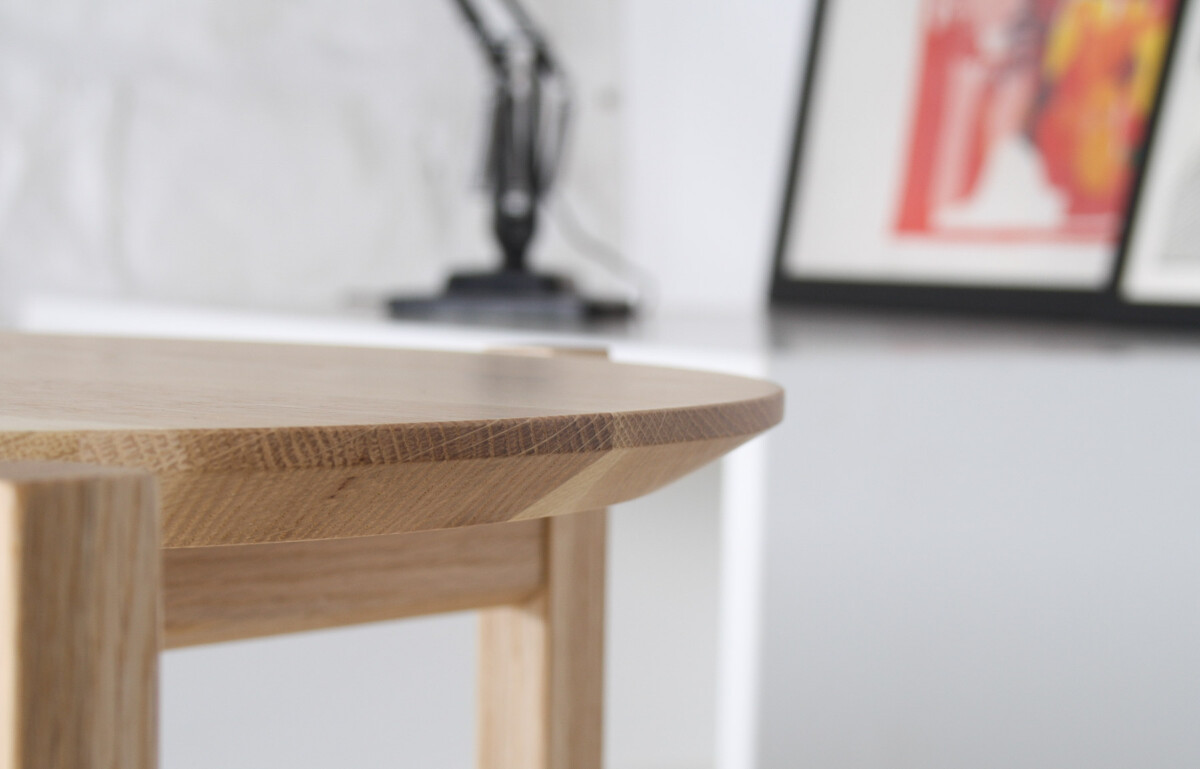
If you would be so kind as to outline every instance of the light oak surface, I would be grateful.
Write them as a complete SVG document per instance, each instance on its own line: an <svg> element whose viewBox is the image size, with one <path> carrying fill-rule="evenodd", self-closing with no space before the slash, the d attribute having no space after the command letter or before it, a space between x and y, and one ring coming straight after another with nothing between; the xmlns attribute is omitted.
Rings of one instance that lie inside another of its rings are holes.
<svg viewBox="0 0 1200 769"><path fill-rule="evenodd" d="M779 421L782 413L782 391L770 383L730 376L613 363L593 357L530 358L504 354L467 354L319 347L0 334L0 459L58 460L140 468L154 473L161 485L163 546L180 547L355 537L516 520L595 509L642 495L704 464Z"/></svg>
<svg viewBox="0 0 1200 769"><path fill-rule="evenodd" d="M479 764L482 769L600 769L602 762L606 511L600 510L546 519L545 578L541 591L524 603L484 610L481 623L479 702Z"/></svg>
<svg viewBox="0 0 1200 769"><path fill-rule="evenodd" d="M194 645L429 614L527 602L541 589L544 578L544 521L537 520L405 534L317 541L168 549L164 553L163 586L166 648Z"/></svg>
<svg viewBox="0 0 1200 769"><path fill-rule="evenodd" d="M162 645L183 646L453 610L482 608L480 691L480 765L486 769L601 769L606 505L642 495L721 455L781 419L782 394L773 384L735 377L610 363L597 350L579 354L530 349L473 355L388 350L0 335L0 598L5 633L0 645L0 768L152 769L156 759L157 654Z"/></svg>
<svg viewBox="0 0 1200 769"><path fill-rule="evenodd" d="M154 769L157 757L157 660L160 641L159 557L156 504L153 477L134 472L93 467L0 463L0 551L4 556L0 573L0 730L0 768L11 769Z"/></svg>

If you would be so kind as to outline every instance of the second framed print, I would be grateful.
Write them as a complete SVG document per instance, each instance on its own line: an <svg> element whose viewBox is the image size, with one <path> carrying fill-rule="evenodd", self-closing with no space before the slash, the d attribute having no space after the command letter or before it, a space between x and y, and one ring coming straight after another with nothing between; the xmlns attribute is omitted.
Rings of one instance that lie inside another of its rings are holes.
<svg viewBox="0 0 1200 769"><path fill-rule="evenodd" d="M777 248L773 293L775 300L939 307L1066 316L1093 315L1112 287L1127 210L1180 0L818 0Z"/></svg>
<svg viewBox="0 0 1200 769"><path fill-rule="evenodd" d="M1166 74L1162 96L1130 221L1130 225L1117 292L1126 316L1136 319L1200 322L1200 6L1190 2L1183 10Z"/></svg>

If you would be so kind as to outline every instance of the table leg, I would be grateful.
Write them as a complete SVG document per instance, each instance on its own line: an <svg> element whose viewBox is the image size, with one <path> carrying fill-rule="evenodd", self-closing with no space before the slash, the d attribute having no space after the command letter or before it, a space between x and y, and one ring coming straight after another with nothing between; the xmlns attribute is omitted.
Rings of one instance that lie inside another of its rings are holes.
<svg viewBox="0 0 1200 769"><path fill-rule="evenodd" d="M0 769L153 769L157 762L157 679L160 626L158 511L154 479L148 474L90 466L47 463L0 464L0 619L3 635L0 653Z"/></svg>
<svg viewBox="0 0 1200 769"><path fill-rule="evenodd" d="M546 518L545 585L534 598L524 604L484 610L482 623L480 678L480 766L484 769L601 769L602 739L606 510Z"/></svg>

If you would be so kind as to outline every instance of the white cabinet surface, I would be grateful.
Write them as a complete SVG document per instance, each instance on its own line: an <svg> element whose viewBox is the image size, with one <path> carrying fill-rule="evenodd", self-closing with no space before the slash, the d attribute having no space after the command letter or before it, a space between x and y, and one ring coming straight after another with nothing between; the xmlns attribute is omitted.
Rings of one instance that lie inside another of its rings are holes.
<svg viewBox="0 0 1200 769"><path fill-rule="evenodd" d="M787 389L786 420L768 435L671 489L614 513L610 607L608 766L612 769L988 769L1200 767L1200 338L1108 330L827 314L790 314L773 317L666 317L623 332L572 333L395 324L372 318L283 316L50 300L31 303L21 316L24 328L470 349L513 343L604 344L616 359L713 369L774 378ZM172 721L173 686L200 693L205 708L233 698L225 718L234 724L312 691L332 692L331 712L353 721L348 691L316 674L304 681L272 681L275 655L320 657L346 647L338 679L363 681L370 700L398 714L392 730L351 723L334 731L369 747L362 766L388 765L382 756L395 741L418 747L431 766L461 765L471 754L469 730L447 733L440 714L470 712L472 621L458 614L413 625L350 630L262 647L198 650L167 662L167 759L175 766L237 765L196 736L174 733ZM376 675L405 644L442 645L449 666L431 699L414 695L434 674L397 667ZM276 698L224 694L206 669L224 654L255 688L276 687ZM316 735L314 711L289 716L286 707L275 714L274 734ZM316 748L293 765L329 765Z"/></svg>

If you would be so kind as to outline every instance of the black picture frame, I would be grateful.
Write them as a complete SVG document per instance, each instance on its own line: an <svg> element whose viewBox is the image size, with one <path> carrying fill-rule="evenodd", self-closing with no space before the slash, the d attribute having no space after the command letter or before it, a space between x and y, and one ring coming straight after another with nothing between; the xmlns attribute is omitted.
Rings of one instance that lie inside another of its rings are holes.
<svg viewBox="0 0 1200 769"><path fill-rule="evenodd" d="M1173 23L1172 32L1166 53L1142 159L1137 171L1117 260L1116 271L1109 294L1110 301L1105 308L1108 317L1116 321L1137 325L1195 329L1200 328L1200 292L1197 292L1195 303L1176 302L1158 303L1138 302L1127 297L1124 286L1130 278L1135 236L1139 226L1143 226L1146 219L1160 215L1161 211L1151 210L1146 201L1149 177L1154 173L1156 159L1163 151L1163 132L1167 118L1164 110L1168 97L1178 85L1177 67L1181 66L1181 42L1191 29L1193 34L1200 33L1200 3L1190 0L1180 0Z"/></svg>
<svg viewBox="0 0 1200 769"><path fill-rule="evenodd" d="M1126 224L1113 247L1113 254L1103 285L1093 289L1038 288L922 282L879 281L831 279L791 274L786 263L804 162L804 153L814 117L814 96L822 70L823 43L829 19L829 9L839 0L815 0L811 20L807 54L803 57L799 91L775 236L769 301L773 307L835 307L859 310L935 313L1061 321L1093 321L1176 326L1200 325L1200 307L1138 305L1122 300L1120 287L1127 261L1130 216L1136 215L1146 166L1140 162L1135 170L1128 202ZM1162 95L1170 84L1170 73L1182 19L1193 0L1178 0L1174 13L1154 102L1148 121L1142 155L1149 158L1160 117Z"/></svg>

